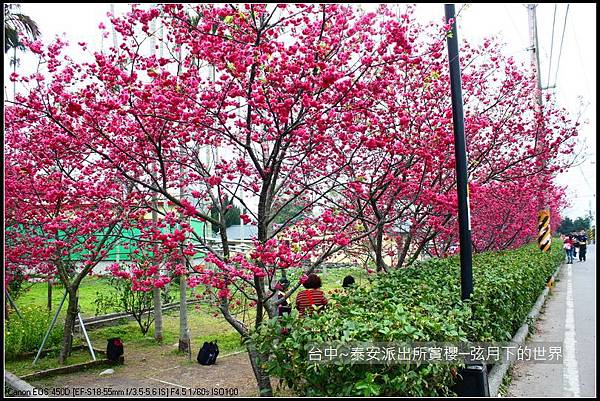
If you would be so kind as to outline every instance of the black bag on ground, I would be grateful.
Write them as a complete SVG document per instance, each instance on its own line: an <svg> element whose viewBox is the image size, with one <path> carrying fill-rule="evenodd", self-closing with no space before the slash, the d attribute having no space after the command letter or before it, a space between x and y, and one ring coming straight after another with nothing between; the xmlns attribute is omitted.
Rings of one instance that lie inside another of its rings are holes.
<svg viewBox="0 0 600 401"><path fill-rule="evenodd" d="M199 351L197 358L198 363L202 365L211 365L215 363L219 353L219 349L216 340L213 342L204 342L203 346Z"/></svg>
<svg viewBox="0 0 600 401"><path fill-rule="evenodd" d="M119 358L124 354L124 350L122 340L119 338L109 338L107 346L107 359L113 362L119 362Z"/></svg>

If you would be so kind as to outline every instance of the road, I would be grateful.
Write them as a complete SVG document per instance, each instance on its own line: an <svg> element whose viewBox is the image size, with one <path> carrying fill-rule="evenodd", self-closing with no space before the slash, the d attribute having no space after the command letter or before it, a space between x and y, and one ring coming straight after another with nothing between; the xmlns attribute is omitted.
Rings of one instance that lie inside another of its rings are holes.
<svg viewBox="0 0 600 401"><path fill-rule="evenodd" d="M552 289L536 325L536 332L529 340L533 342L563 342L563 364L531 363L518 363L514 366L512 383L508 386L508 397L595 397L595 365L596 351L595 347L596 297L595 245L588 245L586 262L581 262L577 259L572 265L563 265L559 278Z"/></svg>

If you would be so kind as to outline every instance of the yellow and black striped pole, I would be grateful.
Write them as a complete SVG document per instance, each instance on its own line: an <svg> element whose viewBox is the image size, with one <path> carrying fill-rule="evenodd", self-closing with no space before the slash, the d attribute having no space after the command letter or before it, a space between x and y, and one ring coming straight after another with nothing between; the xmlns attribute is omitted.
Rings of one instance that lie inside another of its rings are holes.
<svg viewBox="0 0 600 401"><path fill-rule="evenodd" d="M538 240L537 238L538 245L541 251L546 252L550 251L551 243L550 216L550 210L543 210L538 213Z"/></svg>

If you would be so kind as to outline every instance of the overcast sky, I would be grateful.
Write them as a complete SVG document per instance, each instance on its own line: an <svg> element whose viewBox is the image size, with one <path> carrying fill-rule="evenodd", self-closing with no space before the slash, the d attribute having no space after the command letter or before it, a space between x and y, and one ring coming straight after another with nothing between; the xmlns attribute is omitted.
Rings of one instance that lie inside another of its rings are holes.
<svg viewBox="0 0 600 401"><path fill-rule="evenodd" d="M565 216L573 218L587 215L590 209L595 218L596 177L595 173L596 145L596 3L559 4L545 3L537 6L538 32L542 78L542 86L557 86L549 90L556 94L559 104L574 114L580 110L578 97L582 97L585 105L583 120L589 122L582 127L576 150L582 150L581 164L558 176L558 183L566 186L572 206L564 211ZM471 4L462 9L459 19L458 39L476 43L486 36L499 35L507 44L505 53L514 55L518 60L529 61L530 53L526 50L530 46L527 9L524 4L495 4ZM21 12L33 18L38 24L42 32L42 40L47 41L64 33L72 45L82 40L99 48L103 42L97 26L101 22L110 27L106 14L110 9L110 4L44 4L26 3L21 5ZM418 4L416 16L423 21L439 21L444 15L444 5L440 4ZM20 53L21 65L21 73L31 72L37 65L31 55ZM10 53L5 56L5 95L12 97L12 85L6 85L8 73L12 69L9 65ZM126 4L114 4L115 11L118 15L128 9ZM365 3L360 6L366 10L374 10L377 5ZM104 39L103 46L109 46L111 38ZM463 4L456 4L456 11L462 8ZM561 51L561 42L564 27L564 38Z"/></svg>

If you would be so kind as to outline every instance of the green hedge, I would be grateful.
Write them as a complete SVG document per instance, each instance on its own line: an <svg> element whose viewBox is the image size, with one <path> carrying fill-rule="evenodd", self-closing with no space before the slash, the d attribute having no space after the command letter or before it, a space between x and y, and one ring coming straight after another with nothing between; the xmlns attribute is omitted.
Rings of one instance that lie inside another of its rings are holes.
<svg viewBox="0 0 600 401"><path fill-rule="evenodd" d="M311 396L441 396L454 395L450 388L455 383L451 370L459 365L436 364L346 365L317 365L308 361L308 351L312 344L331 341L404 342L424 342L509 341L521 325L552 274L564 258L562 247L556 241L552 251L546 254L540 252L533 243L517 250L475 255L473 259L474 294L472 300L463 302L460 298L460 263L458 257L430 260L408 268L376 276L367 284L349 291L331 295L328 308L321 314L299 319L294 311L291 316L269 321L254 333L252 338L260 351L271 356L265 367L272 376L279 377L296 395ZM290 331L282 335L283 327Z"/></svg>

